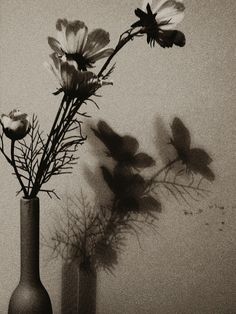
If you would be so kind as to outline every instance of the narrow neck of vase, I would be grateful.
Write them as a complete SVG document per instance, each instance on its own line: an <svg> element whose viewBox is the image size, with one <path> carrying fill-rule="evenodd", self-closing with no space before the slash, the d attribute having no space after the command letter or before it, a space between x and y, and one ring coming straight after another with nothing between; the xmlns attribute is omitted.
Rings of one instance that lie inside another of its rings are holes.
<svg viewBox="0 0 236 314"><path fill-rule="evenodd" d="M38 281L40 277L39 272L39 198L27 199L22 198L21 201L20 211L21 227L21 281L27 281L33 283L34 281Z"/></svg>

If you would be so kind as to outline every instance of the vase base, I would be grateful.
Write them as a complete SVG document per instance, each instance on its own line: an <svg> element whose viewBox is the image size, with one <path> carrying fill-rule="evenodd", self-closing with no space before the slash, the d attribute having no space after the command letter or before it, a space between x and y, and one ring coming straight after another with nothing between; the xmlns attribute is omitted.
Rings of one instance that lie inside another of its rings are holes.
<svg viewBox="0 0 236 314"><path fill-rule="evenodd" d="M9 305L8 314L52 314L52 308L50 299L48 294L46 290L42 285L38 286L31 286L19 284L13 293L11 297Z"/></svg>

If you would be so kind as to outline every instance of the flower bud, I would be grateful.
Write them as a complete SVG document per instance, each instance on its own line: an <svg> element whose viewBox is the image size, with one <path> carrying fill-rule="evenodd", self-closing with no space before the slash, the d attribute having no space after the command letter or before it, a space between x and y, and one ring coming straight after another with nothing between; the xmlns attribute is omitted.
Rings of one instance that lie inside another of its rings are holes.
<svg viewBox="0 0 236 314"><path fill-rule="evenodd" d="M24 113L20 113L22 111L15 109L9 113L9 115L2 114L0 120L1 125L2 123L3 130L6 136L12 140L18 140L22 139L27 135L30 130L31 127L28 115Z"/></svg>

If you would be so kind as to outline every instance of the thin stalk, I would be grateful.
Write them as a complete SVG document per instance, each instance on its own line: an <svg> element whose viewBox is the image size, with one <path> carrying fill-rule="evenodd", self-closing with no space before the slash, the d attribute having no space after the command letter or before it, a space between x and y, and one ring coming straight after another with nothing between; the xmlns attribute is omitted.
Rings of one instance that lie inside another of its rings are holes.
<svg viewBox="0 0 236 314"><path fill-rule="evenodd" d="M15 140L12 140L11 143L11 159L12 165L13 167L18 180L24 193L24 195L27 199L28 195L28 194L23 182L21 178L21 176L18 171L15 161L14 150L15 144Z"/></svg>
<svg viewBox="0 0 236 314"><path fill-rule="evenodd" d="M128 31L127 30L128 34L127 37L126 37L123 39L122 40L120 36L120 39L117 45L114 50L114 51L109 57L104 64L98 74L98 77L102 76L102 74L110 63L113 58L126 44L136 36L139 34L141 34L141 31L139 30L133 33L133 34Z"/></svg>
<svg viewBox="0 0 236 314"><path fill-rule="evenodd" d="M56 116L50 132L45 146L44 149L39 166L36 176L34 185L31 191L30 197L36 197L37 194L40 188L40 184L41 178L44 173L45 160L46 158L44 157L48 157L47 154L48 147L50 143L52 137L59 118L63 107L66 96L65 94L62 99L61 103Z"/></svg>
<svg viewBox="0 0 236 314"><path fill-rule="evenodd" d="M57 132L57 133L52 141L52 143L49 151L46 158L45 157L45 161L47 161L47 164L45 164L45 169L44 174L45 175L41 176L40 185L39 183L40 187L41 187L43 180L43 179L45 176L52 161L50 158L53 153L56 154L57 150L57 147L60 143L61 142L60 137L61 132L64 128L63 127L61 131L61 126L63 125L63 121L65 120L66 113L67 113L70 102L68 102L68 104L66 100L66 107L65 106L64 111L62 115L62 116L58 125L59 126ZM55 146L56 144L56 148Z"/></svg>
<svg viewBox="0 0 236 314"><path fill-rule="evenodd" d="M38 190L41 190L41 186L45 183L45 179L48 173L49 168L51 164L57 155L59 146L63 140L65 135L68 130L71 121L83 103L82 101L76 106L73 109L73 103L71 107L70 106L70 101L66 102L66 107L59 123L59 127L56 135L53 140L52 144L49 151L45 160L46 161L44 173L42 175L38 184ZM64 123L63 125L63 121L67 121Z"/></svg>

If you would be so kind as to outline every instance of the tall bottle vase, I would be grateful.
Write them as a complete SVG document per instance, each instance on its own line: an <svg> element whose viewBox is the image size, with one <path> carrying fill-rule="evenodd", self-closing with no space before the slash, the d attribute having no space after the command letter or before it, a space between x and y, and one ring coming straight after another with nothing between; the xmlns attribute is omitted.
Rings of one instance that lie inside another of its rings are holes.
<svg viewBox="0 0 236 314"><path fill-rule="evenodd" d="M20 223L21 245L21 261L20 280L18 285L14 291L11 297L8 310L8 314L52 314L52 308L49 296L40 279L39 264L39 199L37 198L28 199L22 198L20 201Z"/></svg>

